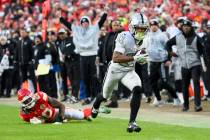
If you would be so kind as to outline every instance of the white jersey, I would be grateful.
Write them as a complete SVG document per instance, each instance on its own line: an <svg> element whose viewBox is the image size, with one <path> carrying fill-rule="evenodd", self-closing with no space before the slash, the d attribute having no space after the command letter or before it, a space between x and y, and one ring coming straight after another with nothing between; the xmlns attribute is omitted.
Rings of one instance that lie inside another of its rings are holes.
<svg viewBox="0 0 210 140"><path fill-rule="evenodd" d="M114 52L119 52L123 54L123 55L130 56L134 56L136 54L137 50L137 48L135 44L135 41L132 35L129 31L126 31L119 33L115 41L116 45L115 46ZM115 67L119 69L121 71L126 71L133 70L134 68L134 63L135 63L134 61L125 63L114 63L112 60L111 64Z"/></svg>
<svg viewBox="0 0 210 140"><path fill-rule="evenodd" d="M125 63L114 63L112 60L111 63L108 68L108 70L104 79L103 88L103 97L107 99L109 99L111 96L113 90L117 88L119 81L129 89L132 91L134 87L139 86L141 86L141 81L139 77L136 72L135 73L134 66L135 62L133 61ZM133 56L136 54L137 48L135 44L135 41L131 33L127 31L125 31L118 34L115 44L115 48L114 52L118 52L128 56Z"/></svg>

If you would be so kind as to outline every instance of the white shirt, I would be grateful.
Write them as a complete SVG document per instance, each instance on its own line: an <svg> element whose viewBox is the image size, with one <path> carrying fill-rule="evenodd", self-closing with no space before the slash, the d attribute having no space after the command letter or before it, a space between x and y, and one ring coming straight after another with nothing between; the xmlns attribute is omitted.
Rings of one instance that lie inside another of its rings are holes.
<svg viewBox="0 0 210 140"><path fill-rule="evenodd" d="M126 31L119 33L115 41L115 47L114 52L119 52L123 54L123 55L130 56L134 56L136 53L137 49L135 43L135 41L132 35L129 31ZM117 66L115 67L120 69L118 70L127 70L127 71L135 69L134 68L134 63L135 63L134 61L123 63L114 63L112 60L112 65Z"/></svg>

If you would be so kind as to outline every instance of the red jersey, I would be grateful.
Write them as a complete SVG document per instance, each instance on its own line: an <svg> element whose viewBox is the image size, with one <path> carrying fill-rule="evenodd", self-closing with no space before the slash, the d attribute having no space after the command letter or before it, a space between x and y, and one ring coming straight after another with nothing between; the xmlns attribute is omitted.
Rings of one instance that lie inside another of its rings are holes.
<svg viewBox="0 0 210 140"><path fill-rule="evenodd" d="M55 116L55 108L51 106L48 102L48 97L46 93L42 92L39 92L35 94L35 98L36 102L34 107L29 110L21 110L20 112L20 116L23 120L28 122L34 117L36 117L45 121L46 122L52 122L54 120Z"/></svg>

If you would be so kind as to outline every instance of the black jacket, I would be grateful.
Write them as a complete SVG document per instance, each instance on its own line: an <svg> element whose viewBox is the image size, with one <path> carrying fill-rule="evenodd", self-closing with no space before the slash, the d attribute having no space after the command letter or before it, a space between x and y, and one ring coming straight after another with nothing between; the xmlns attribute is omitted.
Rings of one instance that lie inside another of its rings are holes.
<svg viewBox="0 0 210 140"><path fill-rule="evenodd" d="M201 38L203 39L204 47L204 58L206 62L206 63L210 65L210 34L207 34L207 33Z"/></svg>
<svg viewBox="0 0 210 140"><path fill-rule="evenodd" d="M36 69L39 63L40 58L41 59L45 59L45 55L49 55L50 54L49 47L48 49L44 43L41 43L35 46L34 47L34 53L33 58L35 61L35 69Z"/></svg>
<svg viewBox="0 0 210 140"><path fill-rule="evenodd" d="M117 36L121 31L117 32L111 32L107 33L104 39L104 43L103 52L102 57L103 55L103 63L107 64L112 60L112 56L115 48L115 41L117 37Z"/></svg>
<svg viewBox="0 0 210 140"><path fill-rule="evenodd" d="M59 43L59 47L61 51L61 52L65 57L64 56L64 61L79 61L79 54L76 54L75 51L75 46L73 42L73 38L71 37L67 37L66 39L62 40L61 39Z"/></svg>
<svg viewBox="0 0 210 140"><path fill-rule="evenodd" d="M26 64L30 64L32 63L33 51L33 41L28 37L21 39L18 43L15 55L15 62L16 60L19 64L23 65Z"/></svg>
<svg viewBox="0 0 210 140"><path fill-rule="evenodd" d="M7 40L7 43L4 45L0 45L0 62L1 60L3 56L3 55L7 53L9 58L9 65L10 67L14 65L14 55L15 51L14 53L15 45L15 43L10 40Z"/></svg>
<svg viewBox="0 0 210 140"><path fill-rule="evenodd" d="M52 57L52 65L59 64L59 55L57 45L56 47L55 42L49 42L48 41L47 46Z"/></svg>

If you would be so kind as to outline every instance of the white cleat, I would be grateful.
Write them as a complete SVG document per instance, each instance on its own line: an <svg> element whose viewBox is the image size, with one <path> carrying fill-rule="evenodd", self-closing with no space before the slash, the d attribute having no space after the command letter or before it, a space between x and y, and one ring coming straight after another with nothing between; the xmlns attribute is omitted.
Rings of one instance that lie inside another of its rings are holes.
<svg viewBox="0 0 210 140"><path fill-rule="evenodd" d="M152 106L159 107L163 106L164 102L164 101L161 100L159 101L155 98L154 102L151 104Z"/></svg>
<svg viewBox="0 0 210 140"><path fill-rule="evenodd" d="M182 105L179 99L177 98L178 99L174 99L173 107L174 106L181 106Z"/></svg>

